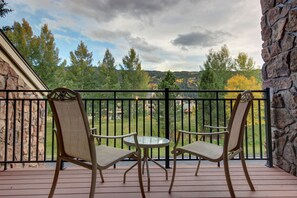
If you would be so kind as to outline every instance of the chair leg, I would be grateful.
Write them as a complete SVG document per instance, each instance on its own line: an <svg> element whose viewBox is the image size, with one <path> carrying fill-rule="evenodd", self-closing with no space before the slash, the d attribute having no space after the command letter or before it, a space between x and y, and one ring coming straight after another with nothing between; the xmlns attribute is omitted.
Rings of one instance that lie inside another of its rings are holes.
<svg viewBox="0 0 297 198"><path fill-rule="evenodd" d="M250 187L251 191L255 191L255 189L249 175L245 161L243 151L240 152L240 157L243 168L245 175L247 181Z"/></svg>
<svg viewBox="0 0 297 198"><path fill-rule="evenodd" d="M224 169L226 180L228 186L229 192L231 197L234 198L236 197L234 191L232 184L232 183L229 170L228 157L227 155L224 155L224 160L223 158L224 164Z"/></svg>
<svg viewBox="0 0 297 198"><path fill-rule="evenodd" d="M142 176L142 169L141 162L142 162L141 158L141 154L140 153L137 159L138 163L137 162L138 172L138 177L140 189L142 197L143 198L147 197L145 195L143 183Z"/></svg>
<svg viewBox="0 0 297 198"><path fill-rule="evenodd" d="M201 157L198 157L199 160L198 163L195 174L196 177L198 174L198 173L200 166L201 161Z"/></svg>
<svg viewBox="0 0 297 198"><path fill-rule="evenodd" d="M50 192L48 197L51 198L52 198L55 190L59 174L61 163L61 159L58 155L56 162L55 174L53 180L53 181Z"/></svg>
<svg viewBox="0 0 297 198"><path fill-rule="evenodd" d="M91 186L90 191L89 198L93 198L95 194L96 182L97 173L97 169L96 165L92 165L92 171ZM101 169L100 172L101 174Z"/></svg>
<svg viewBox="0 0 297 198"><path fill-rule="evenodd" d="M104 183L104 179L103 174L101 169L99 169L100 176L101 178L101 182Z"/></svg>
<svg viewBox="0 0 297 198"><path fill-rule="evenodd" d="M176 169L176 153L174 150L174 155L173 166L173 170L171 184L168 192L171 193L173 185L175 179Z"/></svg>

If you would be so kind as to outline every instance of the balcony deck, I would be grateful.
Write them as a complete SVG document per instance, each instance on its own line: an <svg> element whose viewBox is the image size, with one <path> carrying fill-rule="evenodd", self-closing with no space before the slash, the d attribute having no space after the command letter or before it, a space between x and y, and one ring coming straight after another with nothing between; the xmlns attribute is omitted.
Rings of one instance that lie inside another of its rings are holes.
<svg viewBox="0 0 297 198"><path fill-rule="evenodd" d="M145 189L147 198L166 198L189 197L230 197L225 180L223 168L219 168L214 164L202 163L199 177L194 177L195 167L194 163L188 164L184 163L178 165L176 179L172 194L168 194L168 190L170 183L172 169L168 169L169 173L169 181L165 180L164 171L156 166L150 166L151 182L151 191L147 193L147 187ZM291 175L277 168L268 168L262 163L247 162L250 175L256 189L255 192L250 191L241 168L240 164L232 162L230 169L236 196L239 197L297 197L297 177ZM47 197L49 192L54 172L54 168L27 168L25 169L10 169L0 172L0 197L5 197L9 198L16 197L28 197L32 198ZM111 168L103 172L105 176L105 183L101 183L99 173L97 182L96 197L101 198L136 198L140 197L139 187L137 181L136 168L128 173L126 185L122 183L123 174L128 165L123 166L119 166L115 169ZM77 167L69 167L61 172L54 198L55 197L64 198L68 198L88 197L91 171ZM146 176L143 177L145 187L147 181Z"/></svg>

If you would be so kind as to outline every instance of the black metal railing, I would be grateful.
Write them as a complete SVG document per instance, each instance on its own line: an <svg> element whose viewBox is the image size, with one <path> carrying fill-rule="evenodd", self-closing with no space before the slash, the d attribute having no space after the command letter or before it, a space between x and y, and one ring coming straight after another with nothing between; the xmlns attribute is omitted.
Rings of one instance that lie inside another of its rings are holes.
<svg viewBox="0 0 297 198"><path fill-rule="evenodd" d="M237 94L243 90L229 91L214 91L174 90L164 89L166 90L111 90L78 90L82 96L91 127L97 128L99 134L110 135L116 135L125 134L136 131L140 135L158 136L167 138L171 140L169 147L150 150L150 155L158 160L165 160L165 165L169 168L170 152L176 140L178 130L202 131L204 125L215 125L226 126ZM55 124L46 97L49 91L15 90L0 90L0 139L1 143L0 152L0 162L6 168L9 163L42 163L55 161L56 151L56 142L54 132ZM245 129L244 150L246 159L259 160L267 160L267 165L272 166L271 141L270 108L269 89L264 90L253 90L255 97L250 111ZM105 144L123 148L129 148L120 140L107 140ZM181 145L197 140L189 136L183 135ZM217 137L206 141L214 142L218 144L222 143L221 138ZM190 160L195 158L189 155L180 157L181 160Z"/></svg>

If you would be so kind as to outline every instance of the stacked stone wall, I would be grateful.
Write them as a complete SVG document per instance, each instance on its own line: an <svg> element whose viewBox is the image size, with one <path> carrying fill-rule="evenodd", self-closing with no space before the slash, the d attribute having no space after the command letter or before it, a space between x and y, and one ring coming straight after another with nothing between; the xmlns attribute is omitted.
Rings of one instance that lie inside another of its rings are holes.
<svg viewBox="0 0 297 198"><path fill-rule="evenodd" d="M5 161L5 155L8 161L13 161L18 162L22 160L28 162L30 161L43 160L44 154L44 128L45 124L44 117L44 112L45 106L44 102L37 102L37 100L32 100L31 102L27 99L36 99L42 97L34 92L15 92L9 93L8 108L8 113L6 107L7 103L6 98L7 97L6 92L0 91L0 161ZM0 90L31 90L31 89L17 73L13 69L7 62L0 58ZM10 163L10 167L38 166L42 166L42 163ZM20 99L26 99L24 100L18 100Z"/></svg>
<svg viewBox="0 0 297 198"><path fill-rule="evenodd" d="M263 42L262 57L265 62L262 68L263 82L264 88L271 87L272 103L272 117L273 155L274 165L279 167L292 174L297 176L297 38L297 0L261 0L262 12L263 15L261 20L262 38Z"/></svg>

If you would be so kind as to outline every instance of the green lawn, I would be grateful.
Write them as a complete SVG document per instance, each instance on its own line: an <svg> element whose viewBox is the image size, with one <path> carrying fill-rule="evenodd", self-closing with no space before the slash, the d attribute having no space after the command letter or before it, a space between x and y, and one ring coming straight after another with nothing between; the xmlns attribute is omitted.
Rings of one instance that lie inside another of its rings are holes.
<svg viewBox="0 0 297 198"><path fill-rule="evenodd" d="M129 121L125 119L123 120L110 120L102 119L101 122L98 118L92 127L97 128L97 132L103 135L118 135L127 134L136 131L136 120L130 120L131 127L129 129ZM244 140L244 146L247 138L248 146L248 156L254 156L259 157L261 153L260 151L266 155L264 146L265 140L265 125L254 125L254 128L250 127L247 128L247 135ZM152 118L152 125L150 122L151 118L145 118L145 123L142 118L139 118L137 123L138 127L138 135L147 135L165 137L164 126L158 127L158 122ZM56 152L56 146L55 137L53 135L52 124L51 118L47 123L46 146L46 155L47 159L55 158ZM102 141L103 144L107 144L111 146L115 146L119 148L130 148L124 144L121 139L115 140L117 141L112 140L106 141ZM170 146L170 151L173 149L174 143L174 126L176 126L176 131L182 128L180 121L175 124L171 123L170 127L173 131L170 135L171 139ZM156 149L152 149L153 155L154 157L158 157L158 153L162 159L165 154L165 148L160 148L160 150ZM184 145L185 144L196 141L195 136L191 137L186 134L183 138ZM190 129L196 129L195 119L191 117L191 124ZM260 130L262 133L262 145L260 145ZM217 139L215 137L212 141L217 144ZM188 118L184 118L184 123L188 122ZM183 126L186 131L190 126ZM52 148L53 142L53 138L54 137L54 151ZM220 143L224 142L220 139ZM99 127L99 122L100 124L101 127ZM91 125L93 123L90 121ZM254 133L251 132L254 130ZM243 151L246 152L246 150Z"/></svg>

